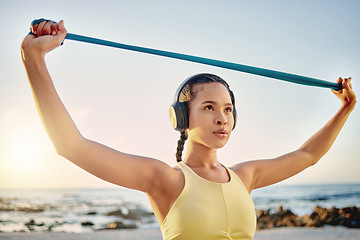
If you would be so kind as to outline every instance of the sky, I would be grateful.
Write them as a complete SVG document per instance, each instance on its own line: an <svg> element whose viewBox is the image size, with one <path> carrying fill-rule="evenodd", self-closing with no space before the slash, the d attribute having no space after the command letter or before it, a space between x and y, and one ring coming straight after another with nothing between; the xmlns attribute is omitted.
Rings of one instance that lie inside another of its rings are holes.
<svg viewBox="0 0 360 240"><path fill-rule="evenodd" d="M255 1L195 1L191 0L173 1L67 1L18 1L2 0L0 4L0 20L2 24L0 66L0 188L110 188L115 186L93 176L57 155L39 119L20 55L20 46L32 20L43 17L57 21L63 19L68 32L128 44L211 58L302 75L334 82L339 77L352 77L353 90L360 96L360 2L355 0ZM168 109L172 102L176 89L183 80L196 73L207 72L221 76L228 82L235 94L238 117L237 125L227 145L218 151L219 161L228 166L248 160L272 158L295 150L324 125L339 110L340 102L327 88L309 87L220 68L140 53L66 40L64 44L46 56L47 66L60 97L83 135L88 138L124 152L156 158L176 166L175 153L179 133L172 129L168 117ZM360 109L358 105L352 113L333 146L318 164L287 180L281 184L343 183L360 182Z"/></svg>

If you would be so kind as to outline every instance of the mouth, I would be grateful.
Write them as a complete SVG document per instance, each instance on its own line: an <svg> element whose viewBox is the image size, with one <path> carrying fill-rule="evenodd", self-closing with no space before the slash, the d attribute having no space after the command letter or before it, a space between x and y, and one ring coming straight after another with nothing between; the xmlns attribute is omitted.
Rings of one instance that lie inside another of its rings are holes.
<svg viewBox="0 0 360 240"><path fill-rule="evenodd" d="M228 136L228 132L227 131L223 129L220 129L214 132L213 133L220 138L226 138Z"/></svg>

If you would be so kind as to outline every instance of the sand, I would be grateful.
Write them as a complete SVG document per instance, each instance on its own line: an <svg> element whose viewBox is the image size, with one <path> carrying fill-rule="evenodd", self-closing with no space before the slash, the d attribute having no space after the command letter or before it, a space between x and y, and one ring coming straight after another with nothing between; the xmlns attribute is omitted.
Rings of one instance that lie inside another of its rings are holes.
<svg viewBox="0 0 360 240"><path fill-rule="evenodd" d="M58 240L129 240L138 240L142 239L151 240L161 240L161 234L159 229L138 229L134 230L114 230L100 231L89 233L50 233L52 232L44 233L39 232L37 233L0 233L0 239L5 240L43 240L47 239ZM341 227L325 227L323 228L280 228L265 230L260 230L256 232L254 240L329 240L360 240L360 229L352 229Z"/></svg>
<svg viewBox="0 0 360 240"><path fill-rule="evenodd" d="M255 235L254 240L336 240L360 240L360 229L351 229L343 227L335 227L313 228L299 228L283 227L285 228L280 228L265 230L261 230L257 231Z"/></svg>

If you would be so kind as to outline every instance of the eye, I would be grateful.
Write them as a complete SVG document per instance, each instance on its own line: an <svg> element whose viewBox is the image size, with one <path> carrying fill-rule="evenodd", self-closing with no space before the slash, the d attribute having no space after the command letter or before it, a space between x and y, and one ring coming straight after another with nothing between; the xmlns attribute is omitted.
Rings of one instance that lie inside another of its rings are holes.
<svg viewBox="0 0 360 240"><path fill-rule="evenodd" d="M225 110L225 112L232 113L233 109L232 107L227 107Z"/></svg>
<svg viewBox="0 0 360 240"><path fill-rule="evenodd" d="M204 110L209 110L213 111L214 109L212 105L208 105L206 106L205 106Z"/></svg>

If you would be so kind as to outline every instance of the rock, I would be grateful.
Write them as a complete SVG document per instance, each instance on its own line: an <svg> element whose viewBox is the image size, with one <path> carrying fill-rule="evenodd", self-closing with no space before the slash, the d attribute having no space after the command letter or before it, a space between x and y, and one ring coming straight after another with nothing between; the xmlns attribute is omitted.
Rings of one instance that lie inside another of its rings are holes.
<svg viewBox="0 0 360 240"><path fill-rule="evenodd" d="M325 221L325 224L336 226L340 224L340 220L339 218L340 214L339 213L339 209L335 208L332 208L328 210L328 215Z"/></svg>
<svg viewBox="0 0 360 240"><path fill-rule="evenodd" d="M118 210L104 214L107 216L119 216L125 219L136 220L140 220L144 217L149 217L154 215L154 213L146 211L146 210L138 208L134 209L127 209L126 211Z"/></svg>
<svg viewBox="0 0 360 240"><path fill-rule="evenodd" d="M327 218L328 214L328 210L319 206L316 206L314 209L314 213L317 213L320 219L321 220L325 220Z"/></svg>
<svg viewBox="0 0 360 240"><path fill-rule="evenodd" d="M35 206L37 207L33 206L35 207L20 207L15 210L18 211L30 213L36 213L43 212L45 209L41 207Z"/></svg>
<svg viewBox="0 0 360 240"><path fill-rule="evenodd" d="M270 210L257 210L256 215L258 216L256 217L261 217L269 215Z"/></svg>
<svg viewBox="0 0 360 240"><path fill-rule="evenodd" d="M83 226L94 226L94 223L87 221L85 221L80 224Z"/></svg>
<svg viewBox="0 0 360 240"><path fill-rule="evenodd" d="M104 214L107 216L123 216L123 214L121 210L117 210L115 211L110 212Z"/></svg>
<svg viewBox="0 0 360 240"><path fill-rule="evenodd" d="M300 218L294 214L289 210L284 210L282 206L279 206L276 213L272 214L270 214L270 210L263 211L261 210L257 212L257 217L258 215L257 222L258 220L257 228L260 229L264 229L276 227L291 226L301 226L303 225Z"/></svg>
<svg viewBox="0 0 360 240"><path fill-rule="evenodd" d="M31 221L25 223L24 225L30 230L32 230L30 231L34 230L35 225L37 227L41 227L45 226L45 223L36 223L34 219L29 220Z"/></svg>
<svg viewBox="0 0 360 240"><path fill-rule="evenodd" d="M35 226L36 224L34 219L31 219L30 221L24 224L24 225L28 227L31 226Z"/></svg>
<svg viewBox="0 0 360 240"><path fill-rule="evenodd" d="M107 229L133 229L139 227L135 224L125 224L122 222L112 222L107 225Z"/></svg>
<svg viewBox="0 0 360 240"><path fill-rule="evenodd" d="M36 226L35 220L31 219L30 221L24 224L30 231L33 231L34 230L34 226Z"/></svg>
<svg viewBox="0 0 360 240"><path fill-rule="evenodd" d="M320 227L326 224L335 226L340 225L351 228L360 228L360 208L355 207L349 207L341 209L336 208L332 208L328 209L318 206L315 207L313 212L309 215L306 215L302 217L297 216L289 210L284 210L282 206L279 206L276 213L272 214L269 213L269 210L257 210L258 229L263 229L275 227L293 226L302 227L304 226L309 227Z"/></svg>
<svg viewBox="0 0 360 240"><path fill-rule="evenodd" d="M340 225L345 226L351 228L360 228L360 209L354 206L353 207L349 207L341 209L339 209L340 219Z"/></svg>
<svg viewBox="0 0 360 240"><path fill-rule="evenodd" d="M91 212L89 212L85 215L96 215L98 213L94 211Z"/></svg>

